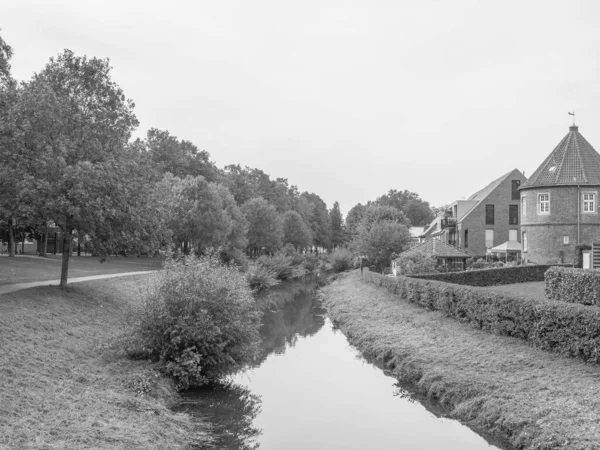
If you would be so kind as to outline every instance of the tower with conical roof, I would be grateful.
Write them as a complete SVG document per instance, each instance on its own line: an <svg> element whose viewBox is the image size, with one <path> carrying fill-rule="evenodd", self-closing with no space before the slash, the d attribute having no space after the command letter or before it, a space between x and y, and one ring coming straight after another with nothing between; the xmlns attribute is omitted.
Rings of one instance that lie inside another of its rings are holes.
<svg viewBox="0 0 600 450"><path fill-rule="evenodd" d="M525 183L520 186L521 204L520 209L523 257L531 261L539 263L563 262L570 263L574 260L576 246L584 244L591 246L593 242L600 242L600 215L598 211L598 195L600 191L600 155L579 132L577 126L572 125L567 134Z"/></svg>

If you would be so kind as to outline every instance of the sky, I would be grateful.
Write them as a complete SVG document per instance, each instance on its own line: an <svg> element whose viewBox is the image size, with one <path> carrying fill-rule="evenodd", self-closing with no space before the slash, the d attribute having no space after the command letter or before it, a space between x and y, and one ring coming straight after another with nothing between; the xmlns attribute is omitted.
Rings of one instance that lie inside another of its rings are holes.
<svg viewBox="0 0 600 450"><path fill-rule="evenodd" d="M414 191L434 207L467 197L515 167L530 176L568 131L573 110L580 133L596 148L600 150L600 47L600 2L543 0L488 2L464 0L443 1L423 0L344 0L162 1L0 0L0 34L13 49L12 75L24 82L66 47L77 54L111 59L112 78L135 103L140 125L134 136L144 137L148 128L159 128L208 151L219 168L233 163L260 168L274 178L283 177L302 191L316 192L331 207L338 200L344 214L356 204L374 200L391 189Z"/></svg>

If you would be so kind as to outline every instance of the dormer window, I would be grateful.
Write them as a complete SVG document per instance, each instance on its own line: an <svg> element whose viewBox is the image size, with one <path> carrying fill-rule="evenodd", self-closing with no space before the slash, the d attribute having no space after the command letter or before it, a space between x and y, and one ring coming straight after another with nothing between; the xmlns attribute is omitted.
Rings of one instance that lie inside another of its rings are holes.
<svg viewBox="0 0 600 450"><path fill-rule="evenodd" d="M538 214L550 214L550 197L549 193L539 193L538 196Z"/></svg>
<svg viewBox="0 0 600 450"><path fill-rule="evenodd" d="M596 192L583 192L582 195L582 212L585 213L596 213Z"/></svg>

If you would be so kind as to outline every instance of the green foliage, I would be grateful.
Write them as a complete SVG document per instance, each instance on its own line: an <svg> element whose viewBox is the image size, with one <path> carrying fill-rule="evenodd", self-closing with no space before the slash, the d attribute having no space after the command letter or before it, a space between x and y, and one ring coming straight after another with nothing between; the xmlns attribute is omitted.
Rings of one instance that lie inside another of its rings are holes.
<svg viewBox="0 0 600 450"><path fill-rule="evenodd" d="M429 309L436 310L486 331L501 335L516 337L527 341L539 348L572 357L580 357L589 362L600 363L600 309L592 308L583 305L536 299L516 297L502 293L480 288L400 276L396 278L386 277L373 272L365 272L364 277L365 281L384 287L401 298Z"/></svg>
<svg viewBox="0 0 600 450"><path fill-rule="evenodd" d="M600 273L594 270L588 269L578 269L563 267L550 267L545 274L545 294L548 299L572 303L577 303L587 305L600 305Z"/></svg>
<svg viewBox="0 0 600 450"><path fill-rule="evenodd" d="M352 208L351 208L346 217L346 229L350 236L355 236L358 232L358 228L364 217L367 207L359 203Z"/></svg>
<svg viewBox="0 0 600 450"><path fill-rule="evenodd" d="M161 370L176 379L179 389L185 389L218 380L247 366L256 354L260 340L259 331L261 317L245 278L235 267L227 266L214 256L199 257L190 256L177 260L168 260L165 264L165 269L158 273L148 288L142 305L132 317L131 338L128 343L128 352L133 355L143 356L159 363Z"/></svg>
<svg viewBox="0 0 600 450"><path fill-rule="evenodd" d="M332 234L332 244L334 248L339 247L347 241L347 237L344 225L344 223L339 203L335 201L333 207L329 212Z"/></svg>
<svg viewBox="0 0 600 450"><path fill-rule="evenodd" d="M436 264L435 259L422 253L415 252L408 254L400 254L396 261L395 259L400 275L420 274L431 273L437 273Z"/></svg>
<svg viewBox="0 0 600 450"><path fill-rule="evenodd" d="M273 272L278 280L284 281L304 274L304 269L302 265L303 261L299 261L292 256L287 256L282 253L278 253L271 257L264 255L257 259L256 264Z"/></svg>
<svg viewBox="0 0 600 450"><path fill-rule="evenodd" d="M432 274L423 274L409 275L413 278L417 278L440 281L456 284L475 286L489 286L509 284L539 281L543 281L545 272L552 266L548 265L526 265L528 266L505 267L501 267L467 271Z"/></svg>
<svg viewBox="0 0 600 450"><path fill-rule="evenodd" d="M284 213L283 218L283 242L286 244L290 244L297 250L302 250L312 246L312 233L299 214L295 211L289 210Z"/></svg>
<svg viewBox="0 0 600 450"><path fill-rule="evenodd" d="M345 248L341 248L336 250L329 255L329 260L335 272L341 272L349 270L353 267L353 261L354 257L351 251Z"/></svg>
<svg viewBox="0 0 600 450"><path fill-rule="evenodd" d="M277 276L277 272L270 268L257 264L249 268L245 274L245 277L252 290L261 291L270 288L279 284L280 282Z"/></svg>
<svg viewBox="0 0 600 450"><path fill-rule="evenodd" d="M9 61L13 55L12 48L0 37L0 82L4 78L10 78L10 66Z"/></svg>
<svg viewBox="0 0 600 450"><path fill-rule="evenodd" d="M381 271L390 264L392 255L401 253L408 247L410 240L409 230L405 224L388 220L381 222L375 222L371 224L365 223L361 224L354 244L357 250L369 259L369 263L374 265Z"/></svg>
<svg viewBox="0 0 600 450"><path fill-rule="evenodd" d="M378 198L374 203L382 206L389 206L403 212L412 225L417 226L426 226L435 218L434 214L428 202L422 200L418 194L407 190L399 191L391 189L388 193Z"/></svg>
<svg viewBox="0 0 600 450"><path fill-rule="evenodd" d="M253 198L244 204L241 209L248 223L248 246L256 251L264 250L270 252L275 252L281 247L283 236L283 228L281 219L278 214L275 207L266 200L262 198Z"/></svg>
<svg viewBox="0 0 600 450"><path fill-rule="evenodd" d="M326 249L330 249L332 245L332 234L331 223L327 206L323 200L316 194L305 192L300 195L311 205L312 213L310 215L308 224L312 232L313 241L316 246Z"/></svg>

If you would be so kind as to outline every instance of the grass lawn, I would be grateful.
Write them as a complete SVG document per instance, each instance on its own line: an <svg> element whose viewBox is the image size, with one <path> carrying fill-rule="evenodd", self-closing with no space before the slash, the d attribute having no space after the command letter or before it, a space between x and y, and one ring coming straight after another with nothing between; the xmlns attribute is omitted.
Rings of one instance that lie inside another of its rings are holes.
<svg viewBox="0 0 600 450"><path fill-rule="evenodd" d="M5 256L0 258L0 285L11 284L26 282L51 280L60 278L62 260L60 256L50 256L46 258L22 256L11 258ZM97 275L161 269L163 259L160 258L138 257L113 257L102 264L99 257L80 257L74 256L70 258L69 273L69 278Z"/></svg>
<svg viewBox="0 0 600 450"><path fill-rule="evenodd" d="M537 299L546 300L544 292L544 281L538 282L529 282L485 287L483 288L486 289L493 290L502 293L524 297L527 297Z"/></svg>
<svg viewBox="0 0 600 450"><path fill-rule="evenodd" d="M171 383L155 373L147 361L133 361L119 356L106 348L109 341L123 328L123 318L128 307L140 299L141 287L149 275L75 284L67 291L54 287L40 287L0 296L0 450L37 449L182 449L199 448L206 442L208 434L185 414L175 414L168 408L175 397ZM140 388L145 386L149 389L143 395Z"/></svg>
<svg viewBox="0 0 600 450"><path fill-rule="evenodd" d="M542 449L597 450L600 446L600 365L587 364L580 360L567 358L537 349L518 339L490 334L435 311L431 311L406 301L382 288L362 282L359 273L354 272L337 280L322 290L330 316L354 345L383 364L398 378L429 397L438 400L447 407L449 414L475 428L506 439L517 448Z"/></svg>

